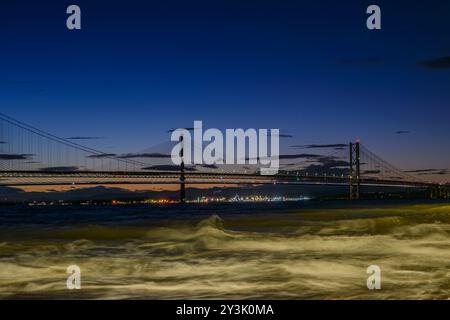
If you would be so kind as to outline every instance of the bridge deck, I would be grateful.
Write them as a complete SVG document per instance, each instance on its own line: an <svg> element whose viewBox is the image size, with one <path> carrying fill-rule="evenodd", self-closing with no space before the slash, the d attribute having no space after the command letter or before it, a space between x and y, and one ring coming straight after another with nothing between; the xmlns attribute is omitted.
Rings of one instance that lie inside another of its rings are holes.
<svg viewBox="0 0 450 320"><path fill-rule="evenodd" d="M180 172L158 171L147 172L145 171L0 171L0 186L7 186L59 185L91 185L106 184L110 185L117 184L221 184L290 184L313 185L347 185L349 182L349 177L341 176L317 175L302 175L282 173L270 176L256 173L235 173L185 172L186 181L180 181ZM369 186L382 186L425 188L435 185L430 183L421 183L406 181L379 179L361 178L359 184Z"/></svg>

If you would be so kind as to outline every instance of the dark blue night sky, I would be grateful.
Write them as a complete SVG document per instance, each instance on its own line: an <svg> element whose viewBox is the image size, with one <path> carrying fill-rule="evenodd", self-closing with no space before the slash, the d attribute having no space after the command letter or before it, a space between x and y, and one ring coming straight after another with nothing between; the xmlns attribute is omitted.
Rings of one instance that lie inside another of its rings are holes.
<svg viewBox="0 0 450 320"><path fill-rule="evenodd" d="M132 152L144 149L168 138L167 129L191 125L194 120L203 120L205 127L232 128L279 128L293 135L292 143L345 143L358 137L371 149L402 168L446 168L450 162L450 23L450 1L246 1L172 1L168 0L152 1L18 1L0 4L0 111L61 136L97 136L105 139L85 142L99 148L114 148L116 152ZM82 11L82 31L69 31L66 27L66 6L78 4ZM382 30L370 31L366 28L366 7L377 3L382 9Z"/></svg>

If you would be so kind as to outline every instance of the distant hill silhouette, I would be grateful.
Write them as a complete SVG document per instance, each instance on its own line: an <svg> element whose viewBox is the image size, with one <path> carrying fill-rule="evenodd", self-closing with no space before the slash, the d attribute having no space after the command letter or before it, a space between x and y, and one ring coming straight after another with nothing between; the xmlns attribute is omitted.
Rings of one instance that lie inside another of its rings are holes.
<svg viewBox="0 0 450 320"><path fill-rule="evenodd" d="M25 192L20 189L9 187L0 187L0 203L11 202L42 201L56 201L60 200L71 201L100 200L105 201L114 200L130 200L159 199L178 199L179 195L178 191L157 191L153 190L143 191L131 191L126 189L115 187L96 186L79 189L75 189L64 191L34 192ZM315 186L289 185L266 185L254 186L244 185L239 187L215 187L207 189L202 189L191 187L186 189L188 198L193 199L203 196L225 197L229 198L237 195L241 196L256 195L293 197L306 196L313 198L334 197L348 197L348 186L325 186L321 185ZM406 192L400 188L383 188L365 187L365 193L391 192L396 194Z"/></svg>
<svg viewBox="0 0 450 320"><path fill-rule="evenodd" d="M25 192L20 189L8 187L0 187L0 202L7 202L38 201L55 201L62 200L71 201L94 200L110 200L115 199L122 200L126 200L156 198L178 199L178 191L156 191L152 190L144 191L131 191L123 188L99 186L63 191L35 192ZM301 195L314 196L326 194L345 194L348 188L330 187L293 186L281 185L264 185L262 186L220 187L215 187L208 189L201 189L193 187L187 189L188 198L194 198L203 196L232 197L237 194L241 196L252 195L258 194L272 196L299 196Z"/></svg>

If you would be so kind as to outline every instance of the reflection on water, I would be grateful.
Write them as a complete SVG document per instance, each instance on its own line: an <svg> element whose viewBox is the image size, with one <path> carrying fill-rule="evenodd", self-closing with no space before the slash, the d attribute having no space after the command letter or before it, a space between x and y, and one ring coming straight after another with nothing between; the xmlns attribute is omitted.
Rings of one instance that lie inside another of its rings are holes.
<svg viewBox="0 0 450 320"><path fill-rule="evenodd" d="M125 298L194 299L220 298L235 299L353 299L450 299L450 204L432 203L423 204L363 202L356 205L343 202L339 204L253 205L240 206L138 207L49 207L42 208L6 207L0 208L0 298L96 298L119 299ZM373 264L380 266L382 273L382 290L372 291L366 288L366 268ZM66 290L66 267L75 264L80 266L82 274L82 290Z"/></svg>

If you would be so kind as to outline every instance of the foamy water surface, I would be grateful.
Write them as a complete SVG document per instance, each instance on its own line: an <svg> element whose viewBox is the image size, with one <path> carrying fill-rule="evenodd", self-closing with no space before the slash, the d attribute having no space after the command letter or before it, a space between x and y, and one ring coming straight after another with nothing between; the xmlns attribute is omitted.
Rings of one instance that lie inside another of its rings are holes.
<svg viewBox="0 0 450 320"><path fill-rule="evenodd" d="M175 299L411 299L450 299L450 203L433 203L363 202L356 204L344 203L273 204L226 206L151 207L147 206L119 207L47 207L35 208L16 206L0 208L0 298ZM376 264L382 270L382 289L374 291L366 288L367 266ZM75 264L81 268L82 290L70 290L66 289L67 267Z"/></svg>

